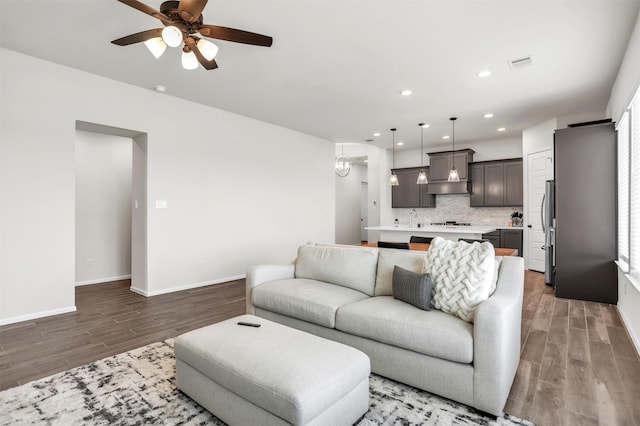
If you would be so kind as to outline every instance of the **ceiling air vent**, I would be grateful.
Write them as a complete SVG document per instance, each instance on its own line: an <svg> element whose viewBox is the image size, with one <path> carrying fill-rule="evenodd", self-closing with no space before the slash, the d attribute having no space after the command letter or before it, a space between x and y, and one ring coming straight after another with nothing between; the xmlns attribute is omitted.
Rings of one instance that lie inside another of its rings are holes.
<svg viewBox="0 0 640 426"><path fill-rule="evenodd" d="M519 69L521 69L529 66L532 65L532 56L530 55L525 57L514 59L508 61L509 65L512 70Z"/></svg>

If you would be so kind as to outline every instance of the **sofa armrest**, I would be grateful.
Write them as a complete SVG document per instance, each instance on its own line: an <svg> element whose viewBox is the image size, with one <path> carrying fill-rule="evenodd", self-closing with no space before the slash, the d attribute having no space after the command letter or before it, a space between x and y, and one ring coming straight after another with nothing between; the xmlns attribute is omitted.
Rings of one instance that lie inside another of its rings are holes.
<svg viewBox="0 0 640 426"><path fill-rule="evenodd" d="M267 282L280 279L289 279L295 277L295 263L284 265L266 264L249 267L246 274L246 314L255 314L255 308L252 302L252 289L258 285Z"/></svg>
<svg viewBox="0 0 640 426"><path fill-rule="evenodd" d="M501 415L512 385L520 359L521 339L521 322L524 285L524 262L522 258L509 256L503 259L500 269L496 292L488 299L479 305L475 315L474 326L474 407L497 416Z"/></svg>

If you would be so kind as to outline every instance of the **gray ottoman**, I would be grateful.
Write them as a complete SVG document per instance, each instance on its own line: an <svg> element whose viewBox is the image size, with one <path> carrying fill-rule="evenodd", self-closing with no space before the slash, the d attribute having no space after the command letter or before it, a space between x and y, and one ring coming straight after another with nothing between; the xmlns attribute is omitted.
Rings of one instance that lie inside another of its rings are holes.
<svg viewBox="0 0 640 426"><path fill-rule="evenodd" d="M365 354L351 347L250 315L244 315L183 334L175 340L177 387L229 425L352 425L368 410L370 362ZM261 324L259 328L237 325L238 321Z"/></svg>

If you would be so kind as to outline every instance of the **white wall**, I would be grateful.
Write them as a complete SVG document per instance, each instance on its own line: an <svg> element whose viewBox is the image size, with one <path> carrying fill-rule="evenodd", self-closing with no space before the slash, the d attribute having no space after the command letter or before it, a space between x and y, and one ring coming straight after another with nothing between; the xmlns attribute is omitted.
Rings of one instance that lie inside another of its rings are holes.
<svg viewBox="0 0 640 426"><path fill-rule="evenodd" d="M607 109L607 115L615 121L619 120L640 85L640 13L639 15L616 79L613 86ZM640 288L637 284L630 282L625 275L619 272L619 295L618 308L628 330L633 339L637 349L640 354ZM638 211L631 214L639 215Z"/></svg>
<svg viewBox="0 0 640 426"><path fill-rule="evenodd" d="M336 189L336 219L335 242L341 244L360 244L361 238L360 224L361 214L361 182L367 182L367 166L360 164L354 164L349 174L345 177L340 177L336 175L335 179Z"/></svg>
<svg viewBox="0 0 640 426"><path fill-rule="evenodd" d="M335 194L333 162L335 145L327 141L280 127L61 66L0 48L1 108L1 195L0 324L74 309L75 241L75 155L74 140L76 120L147 133L147 195L143 207L147 208L147 294L155 294L243 276L248 266L256 263L287 262L294 258L298 244L314 240L331 242L334 238ZM155 200L167 200L168 209L155 209Z"/></svg>
<svg viewBox="0 0 640 426"><path fill-rule="evenodd" d="M624 111L631 101L633 96L640 84L640 15L639 13L634 29L632 33L616 79L613 85L609 101L607 105L606 116L612 118L615 122L619 121Z"/></svg>
<svg viewBox="0 0 640 426"><path fill-rule="evenodd" d="M617 307L620 313L624 323L630 335L639 355L640 353L640 289L630 281L626 275L618 269L618 296L619 298Z"/></svg>
<svg viewBox="0 0 640 426"><path fill-rule="evenodd" d="M131 275L131 206L132 160L133 141L129 138L76 130L76 161L75 280L76 284L89 284L127 278Z"/></svg>

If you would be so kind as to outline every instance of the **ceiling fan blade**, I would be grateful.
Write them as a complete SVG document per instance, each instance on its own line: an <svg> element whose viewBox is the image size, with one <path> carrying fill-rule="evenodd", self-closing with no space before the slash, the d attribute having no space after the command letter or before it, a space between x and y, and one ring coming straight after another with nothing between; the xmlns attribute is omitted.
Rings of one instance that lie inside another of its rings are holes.
<svg viewBox="0 0 640 426"><path fill-rule="evenodd" d="M111 41L111 43L121 46L125 46L141 42L143 42L156 37L161 37L162 29L152 29L133 34Z"/></svg>
<svg viewBox="0 0 640 426"><path fill-rule="evenodd" d="M208 0L180 0L178 8L181 17L186 21L191 22L197 22L202 14L202 11L206 5Z"/></svg>
<svg viewBox="0 0 640 426"><path fill-rule="evenodd" d="M236 29L225 27L210 25L202 25L199 31L200 34L206 37L229 41L253 45L264 46L270 47L273 41L272 37Z"/></svg>
<svg viewBox="0 0 640 426"><path fill-rule="evenodd" d="M166 24L170 26L171 22L167 16L161 12L147 5L136 0L118 0L118 1L149 15L156 18L160 20Z"/></svg>
<svg viewBox="0 0 640 426"><path fill-rule="evenodd" d="M202 54L198 48L195 40L191 37L186 37L185 43L191 50L195 55L199 62L205 69L210 70L218 68L218 66L215 59L207 60Z"/></svg>

